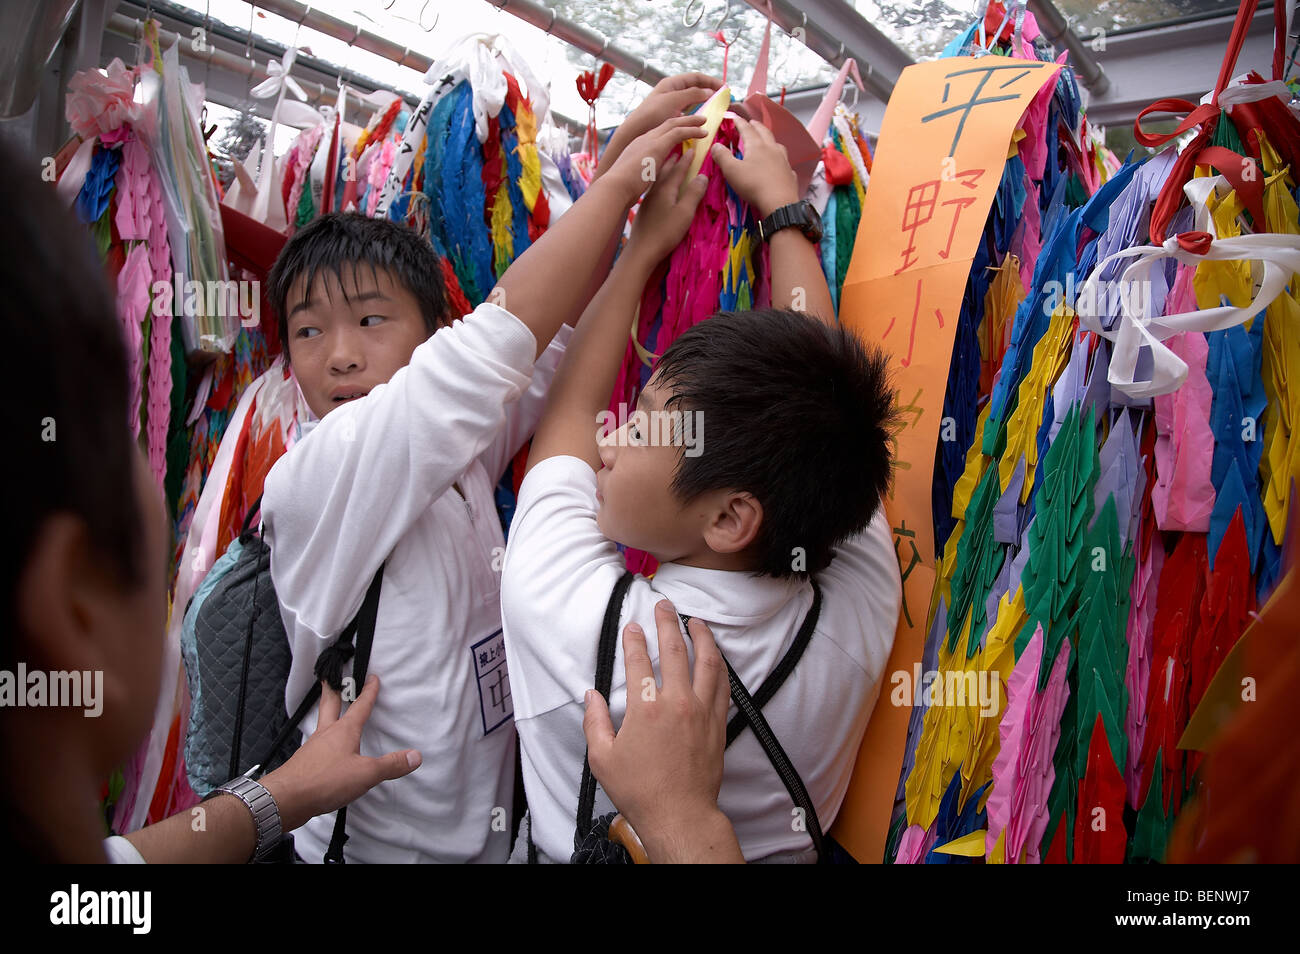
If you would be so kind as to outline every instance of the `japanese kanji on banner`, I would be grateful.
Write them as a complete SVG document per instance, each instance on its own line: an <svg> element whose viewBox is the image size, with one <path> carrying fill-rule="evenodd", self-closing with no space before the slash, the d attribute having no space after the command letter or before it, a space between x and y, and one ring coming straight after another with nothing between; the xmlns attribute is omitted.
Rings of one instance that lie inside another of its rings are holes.
<svg viewBox="0 0 1300 954"><path fill-rule="evenodd" d="M936 563L931 508L931 484L957 318L978 241L1023 114L1044 87L1054 83L1061 64L988 56L945 58L904 69L890 99L862 211L857 248L844 285L840 321L890 353L902 422L895 438L895 484L885 506L893 531L903 579L903 607L887 672L910 671L921 662ZM881 860L906 739L909 708L892 705L888 688L882 686L833 835L860 861Z"/></svg>

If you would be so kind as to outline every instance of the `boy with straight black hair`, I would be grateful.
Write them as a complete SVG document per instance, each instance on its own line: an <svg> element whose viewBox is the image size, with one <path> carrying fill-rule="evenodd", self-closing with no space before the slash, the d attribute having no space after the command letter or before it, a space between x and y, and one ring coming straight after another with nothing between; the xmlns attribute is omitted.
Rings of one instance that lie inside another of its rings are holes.
<svg viewBox="0 0 1300 954"><path fill-rule="evenodd" d="M581 313L603 276L610 249L629 208L647 185L640 177L643 162L657 162L701 127L697 116L645 124L645 109L632 122L649 130L629 143L583 196L504 272L485 302L464 319L448 323L437 260L427 244L392 223L328 215L296 234L283 251L270 280L289 359L305 400L319 420L270 470L262 506L273 578L293 656L285 703L292 712L310 688L316 659L356 614L376 572L383 567L370 668L385 686L362 735L363 753L416 747L424 761L410 777L370 792L348 807L345 860L365 862L504 862L509 850L515 743L511 688L502 644L498 574L504 539L494 506L494 484L540 417L547 386L562 352L564 322ZM309 861L321 860L333 830L332 816L312 820L296 835L298 855ZM304 734L313 731L314 711L301 723Z"/></svg>
<svg viewBox="0 0 1300 954"><path fill-rule="evenodd" d="M650 660L659 661L654 612L667 598L680 614L707 622L728 664L753 696L797 643L805 648L761 711L801 779L820 827L829 829L840 807L890 653L901 599L900 575L881 501L889 485L894 401L883 355L837 324L814 244L806 235L778 223L800 213L794 175L783 149L764 126L740 119L744 160L715 144L712 154L730 185L770 227L772 308L717 315L686 331L666 350L625 425L599 439L594 424L607 404L635 308L654 268L684 236L705 186L702 175L686 184L687 159L669 166L641 206L628 245L580 323L556 378L519 495L503 572L502 609L530 816L524 830L541 861L566 861L587 832L575 831L585 747L584 712L596 674L598 641L611 595L626 570L616 543L646 551L661 564L652 579L634 578L622 598L617 623L644 632ZM718 808L732 821L746 859L814 860L808 834L816 825L793 801L755 732L743 731L727 750ZM624 664L615 657L608 710L618 724L632 692L653 702L656 686L623 684ZM596 801L595 817L613 810L602 794ZM809 315L789 310L794 301L805 302ZM663 666L681 668L685 661L665 657ZM683 654L684 644L673 642L664 652ZM512 859L525 857L521 836ZM808 619L807 642L795 639Z"/></svg>
<svg viewBox="0 0 1300 954"><path fill-rule="evenodd" d="M419 305L425 328L430 335L451 320L441 269L430 244L412 230L386 219L377 219L354 213L330 212L319 217L297 232L278 257L268 276L268 297L277 317L281 343L288 343L288 301L291 288L299 278L307 289L314 286L318 272L330 272L338 279L344 266L367 265L373 274L381 268L392 272L413 295Z"/></svg>

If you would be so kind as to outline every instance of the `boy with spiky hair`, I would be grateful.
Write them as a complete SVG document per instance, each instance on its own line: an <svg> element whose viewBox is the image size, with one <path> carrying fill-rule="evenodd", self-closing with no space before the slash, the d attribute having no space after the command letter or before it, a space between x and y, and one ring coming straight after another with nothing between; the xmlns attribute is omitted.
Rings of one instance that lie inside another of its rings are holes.
<svg viewBox="0 0 1300 954"><path fill-rule="evenodd" d="M635 577L622 600L617 631L630 624L645 634L649 656L657 661L655 606L666 598L683 614L708 623L725 658L751 695L774 673L811 611L816 618L802 655L762 711L802 780L821 826L828 829L840 808L891 649L901 598L900 574L880 500L890 484L894 395L887 382L886 358L837 325L813 242L817 223L800 203L786 153L764 126L740 120L744 159L715 144L713 155L731 187L758 212L771 248L773 308L715 316L686 331L665 351L626 424L600 439L594 425L607 403L641 291L655 267L685 235L705 185L703 176L686 184L688 160L671 161L643 204L627 246L580 323L554 382L518 498L503 572L502 611L530 817L524 828L540 861L568 861L574 849L584 751L584 707L595 678L598 639L614 587L625 572L617 543L647 551L661 564L652 579ZM746 859L811 860L808 819L797 809L755 734L746 730L727 751L718 808L731 819ZM653 698L654 686L628 687L614 676L608 708L618 724L630 691ZM526 838L519 837L513 858L522 861ZM594 816L612 808L601 795ZM809 315L789 308L803 301Z"/></svg>

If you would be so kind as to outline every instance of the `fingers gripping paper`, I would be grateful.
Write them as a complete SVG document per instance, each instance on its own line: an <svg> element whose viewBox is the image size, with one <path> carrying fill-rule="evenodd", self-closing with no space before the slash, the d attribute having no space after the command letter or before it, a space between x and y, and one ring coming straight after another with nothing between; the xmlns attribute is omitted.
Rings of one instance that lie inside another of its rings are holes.
<svg viewBox="0 0 1300 954"><path fill-rule="evenodd" d="M1061 65L991 56L941 59L908 67L900 76L887 109L860 220L859 238L844 287L839 319L863 338L890 351L895 386L903 403L900 426L894 436L895 484L885 506L893 531L903 583L903 607L887 672L910 671L921 661L935 571L931 491L934 460L958 314L974 254L1022 115L1043 86L1053 82ZM892 705L889 692L881 688L833 834L859 861L881 861L906 739L909 709Z"/></svg>

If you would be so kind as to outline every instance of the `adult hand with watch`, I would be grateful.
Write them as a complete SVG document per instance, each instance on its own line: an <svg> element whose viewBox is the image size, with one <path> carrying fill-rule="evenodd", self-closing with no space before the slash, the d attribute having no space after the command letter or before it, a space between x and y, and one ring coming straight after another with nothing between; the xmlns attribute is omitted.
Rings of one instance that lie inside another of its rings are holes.
<svg viewBox="0 0 1300 954"><path fill-rule="evenodd" d="M742 158L738 158L719 142L712 145L710 154L731 188L749 205L760 219L759 240L768 242L771 248L772 306L804 312L829 324L836 324L835 312L821 266L817 245L821 235L821 221L814 207L800 198L795 174L789 162L786 150L762 123L737 117L733 120L741 136Z"/></svg>
<svg viewBox="0 0 1300 954"><path fill-rule="evenodd" d="M375 758L360 755L360 735L379 693L379 679L371 674L358 697L341 716L342 696L324 683L316 729L288 761L256 782L234 779L196 807L124 836L148 863L243 863L274 847L267 842L304 824L311 817L340 809L380 783L407 775L421 765L421 754L414 750L400 750ZM202 810L202 824L197 824L195 812Z"/></svg>

